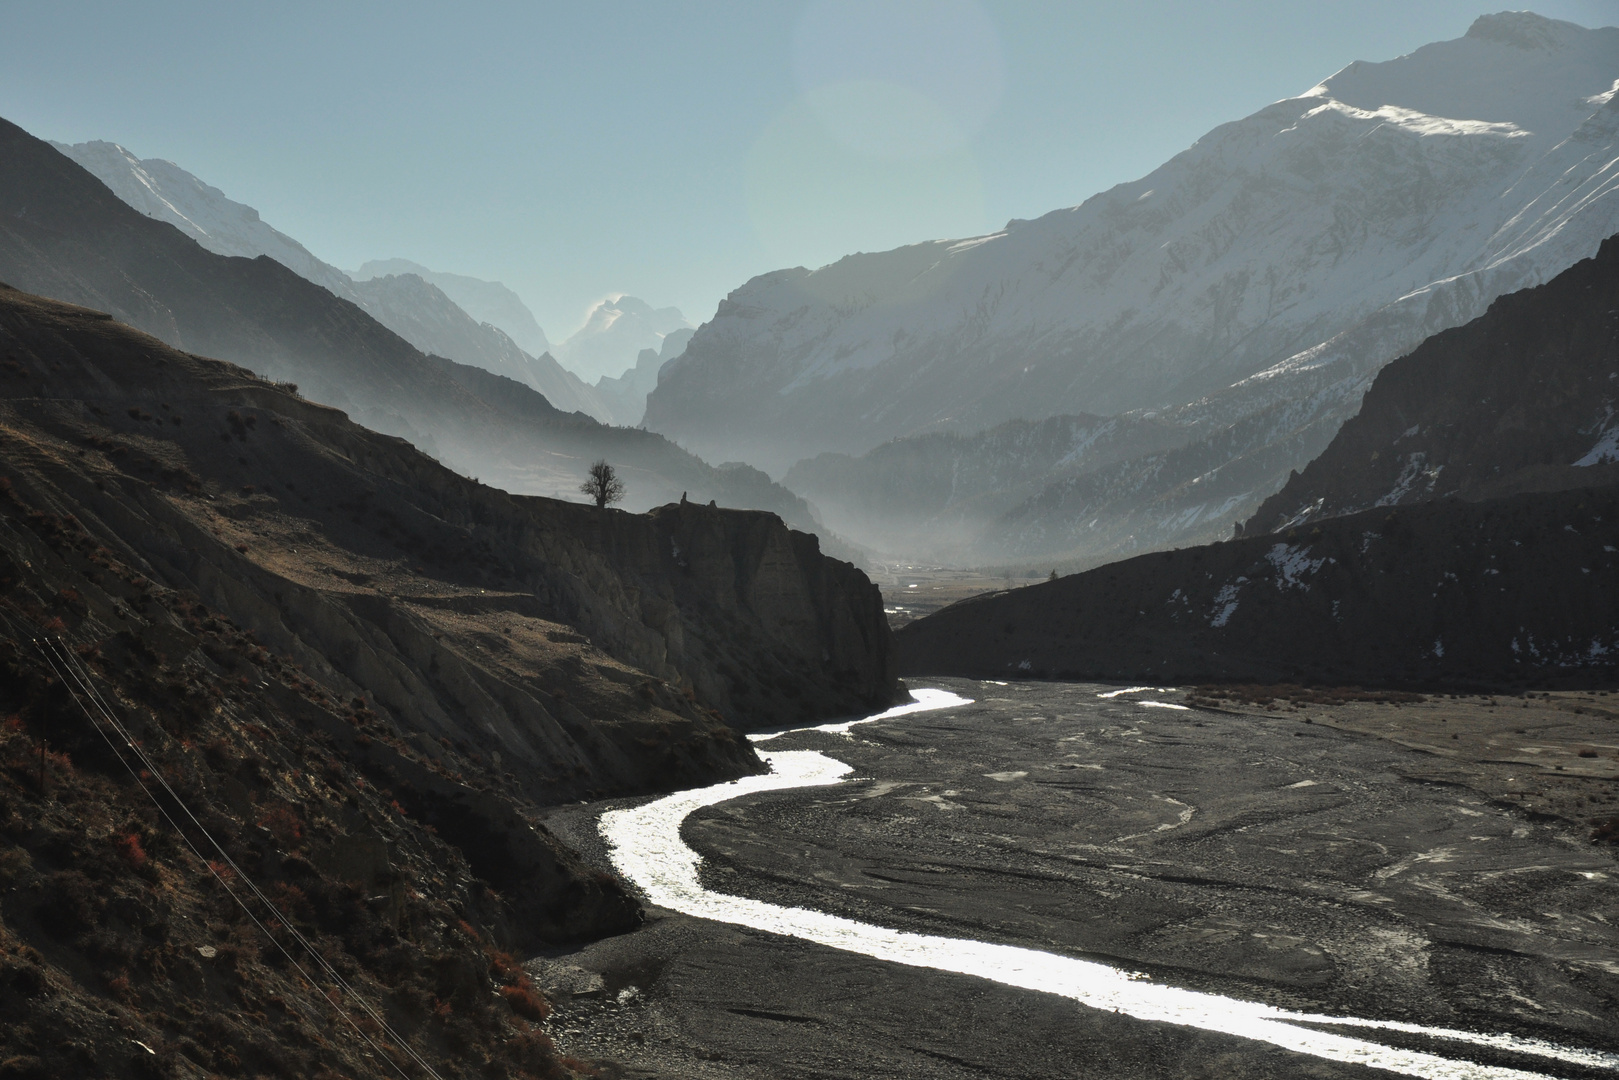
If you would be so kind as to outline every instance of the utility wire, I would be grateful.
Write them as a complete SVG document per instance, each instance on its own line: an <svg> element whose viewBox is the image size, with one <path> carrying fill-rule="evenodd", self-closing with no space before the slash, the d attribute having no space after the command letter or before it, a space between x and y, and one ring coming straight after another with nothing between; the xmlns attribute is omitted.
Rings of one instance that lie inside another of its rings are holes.
<svg viewBox="0 0 1619 1080"><path fill-rule="evenodd" d="M72 653L55 640L35 638L35 646L118 759L190 849L249 918L311 987L318 985L233 889L211 862L197 848L186 833L129 762L81 698L77 685L150 776L154 778L235 875L271 913L278 910L252 879L241 869L168 783L167 778L117 718ZM342 976L284 916L280 922L331 981L358 1004L362 1010L434 1080L443 1079ZM339 1007L334 1008L365 1043L407 1080L410 1075L375 1043L348 1012Z"/></svg>

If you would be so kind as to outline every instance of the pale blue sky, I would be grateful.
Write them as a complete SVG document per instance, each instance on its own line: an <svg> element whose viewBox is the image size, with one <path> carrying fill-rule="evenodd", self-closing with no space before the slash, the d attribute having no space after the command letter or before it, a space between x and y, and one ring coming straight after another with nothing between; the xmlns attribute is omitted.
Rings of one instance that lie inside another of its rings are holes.
<svg viewBox="0 0 1619 1080"><path fill-rule="evenodd" d="M1354 59L1383 60L1464 32L1474 17L1498 6L1465 0L1046 3L987 0L658 3L146 3L8 0L0 44L0 115L47 139L119 141L141 156L169 158L248 205L324 259L349 269L368 259L402 255L439 269L504 280L528 301L553 341L569 334L601 295L626 291L703 321L725 293L756 273L937 237L972 235L1060 207L1147 172L1213 126L1305 89ZM1533 10L1590 26L1619 24L1619 0L1541 0Z"/></svg>

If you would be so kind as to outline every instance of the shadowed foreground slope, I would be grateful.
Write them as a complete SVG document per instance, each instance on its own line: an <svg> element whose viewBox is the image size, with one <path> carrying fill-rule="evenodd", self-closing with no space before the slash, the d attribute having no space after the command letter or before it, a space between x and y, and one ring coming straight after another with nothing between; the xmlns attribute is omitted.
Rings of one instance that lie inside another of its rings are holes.
<svg viewBox="0 0 1619 1080"><path fill-rule="evenodd" d="M620 932L639 922L634 899L530 822L540 804L701 784L758 769L757 757L729 725L826 716L886 705L896 692L877 588L769 514L675 505L644 516L508 495L454 474L398 439L377 434L231 365L178 352L99 313L0 288L0 922L0 1066L9 1076L386 1075L407 1042L443 1076L562 1076L568 1071L532 1023L547 1009L506 952ZM107 714L86 713L68 689L79 676L106 701ZM117 719L146 757L123 768L132 746L97 732ZM262 887L244 912L221 886ZM333 968L327 974L291 933L296 929ZM61 643L49 658L34 637Z"/></svg>

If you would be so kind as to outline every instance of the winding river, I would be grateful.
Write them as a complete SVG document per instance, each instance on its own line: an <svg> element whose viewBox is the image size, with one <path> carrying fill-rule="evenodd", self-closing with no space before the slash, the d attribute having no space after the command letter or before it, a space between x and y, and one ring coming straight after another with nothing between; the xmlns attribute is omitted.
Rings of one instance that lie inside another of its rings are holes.
<svg viewBox="0 0 1619 1080"><path fill-rule="evenodd" d="M1009 986L1066 997L1086 1007L1255 1040L1313 1057L1439 1080L1543 1080L1547 1073L1483 1064L1436 1052L1394 1047L1324 1029L1382 1029L1454 1044L1459 1056L1469 1044L1526 1055L1591 1068L1619 1069L1619 1055L1502 1034L1492 1035L1391 1021L1303 1013L1154 982L1138 972L1028 948L900 931L804 908L788 907L708 890L699 882L699 855L682 841L682 822L698 809L753 793L839 784L852 772L849 766L819 751L761 751L770 773L668 796L638 807L607 812L598 821L615 867L656 905L689 915L796 938L898 964L975 976ZM852 725L970 704L970 700L942 690L919 689L913 702L861 720L797 730L847 734ZM759 744L778 737L768 734L751 736ZM1163 707L1164 703L1140 700L1143 707Z"/></svg>

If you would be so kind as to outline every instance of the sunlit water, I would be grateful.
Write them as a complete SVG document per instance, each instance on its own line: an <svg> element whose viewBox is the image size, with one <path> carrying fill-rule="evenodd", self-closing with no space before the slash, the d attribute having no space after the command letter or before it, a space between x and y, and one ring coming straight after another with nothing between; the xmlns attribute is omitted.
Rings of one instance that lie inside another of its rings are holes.
<svg viewBox="0 0 1619 1080"><path fill-rule="evenodd" d="M1546 1074L1493 1066L1317 1030L1309 1025L1372 1028L1424 1035L1461 1044L1495 1048L1591 1067L1619 1069L1619 1055L1568 1047L1509 1035L1489 1035L1397 1022L1301 1013L1152 982L1140 973L1027 948L899 931L804 908L786 907L709 890L698 881L699 856L681 838L681 823L695 810L756 792L839 784L852 770L848 765L816 751L761 752L772 772L669 796L638 807L604 813L598 824L616 868L656 905L689 915L801 939L898 964L976 976L1006 985L1070 998L1084 1006L1246 1038L1321 1058L1438 1080L1543 1080ZM915 690L916 701L861 720L800 730L847 734L853 724L972 703L945 690ZM779 733L754 736L756 744L775 739Z"/></svg>

